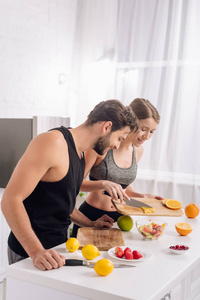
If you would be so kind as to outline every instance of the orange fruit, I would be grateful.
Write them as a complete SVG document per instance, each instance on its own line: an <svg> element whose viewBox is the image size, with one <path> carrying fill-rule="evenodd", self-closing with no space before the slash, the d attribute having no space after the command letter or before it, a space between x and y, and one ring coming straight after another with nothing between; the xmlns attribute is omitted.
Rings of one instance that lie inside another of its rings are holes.
<svg viewBox="0 0 200 300"><path fill-rule="evenodd" d="M180 235L185 236L191 233L193 229L193 228L190 224L183 222L179 222L181 223L176 223L175 226L176 230Z"/></svg>
<svg viewBox="0 0 200 300"><path fill-rule="evenodd" d="M167 200L168 200L170 199L165 199L163 200L162 201L165 206Z"/></svg>
<svg viewBox="0 0 200 300"><path fill-rule="evenodd" d="M174 210L178 209L181 209L182 207L182 203L179 201L171 199L165 199L165 200L164 202L167 207L171 209L176 209Z"/></svg>
<svg viewBox="0 0 200 300"><path fill-rule="evenodd" d="M185 208L185 215L189 218L194 218L198 216L199 214L199 208L196 204L192 203L188 204Z"/></svg>

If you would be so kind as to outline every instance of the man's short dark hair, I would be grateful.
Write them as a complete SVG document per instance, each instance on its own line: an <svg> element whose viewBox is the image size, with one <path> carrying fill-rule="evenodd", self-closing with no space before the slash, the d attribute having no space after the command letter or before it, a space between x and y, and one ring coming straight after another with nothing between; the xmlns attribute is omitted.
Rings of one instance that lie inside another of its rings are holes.
<svg viewBox="0 0 200 300"><path fill-rule="evenodd" d="M121 129L127 126L129 126L131 130L137 131L138 127L138 120L135 114L131 109L129 106L125 106L118 100L107 100L101 102L95 106L93 110L90 112L86 121L86 126L89 126L98 122L107 121L111 121L112 123L112 127L111 132L113 132Z"/></svg>

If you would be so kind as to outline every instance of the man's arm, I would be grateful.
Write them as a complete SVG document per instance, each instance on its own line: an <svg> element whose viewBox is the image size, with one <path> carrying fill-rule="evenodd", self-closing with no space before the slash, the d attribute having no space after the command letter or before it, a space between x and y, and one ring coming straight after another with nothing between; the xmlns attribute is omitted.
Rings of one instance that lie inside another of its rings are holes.
<svg viewBox="0 0 200 300"><path fill-rule="evenodd" d="M106 227L111 228L113 225L114 220L108 216L106 215L104 215L100 218L95 221L92 221L89 219L83 214L78 210L75 207L71 215L70 216L72 221L76 224L81 227Z"/></svg>
<svg viewBox="0 0 200 300"><path fill-rule="evenodd" d="M5 190L1 204L2 211L11 229L16 237L30 257L32 258L34 265L42 270L61 267L64 263L64 257L52 250L46 250L44 248L32 229L29 218L23 204L23 200L28 197L42 178L49 179L49 181L54 174L50 175L50 171L58 162L59 153L57 153L56 145L59 146L59 137L54 134L46 133L36 137L30 144L17 165Z"/></svg>

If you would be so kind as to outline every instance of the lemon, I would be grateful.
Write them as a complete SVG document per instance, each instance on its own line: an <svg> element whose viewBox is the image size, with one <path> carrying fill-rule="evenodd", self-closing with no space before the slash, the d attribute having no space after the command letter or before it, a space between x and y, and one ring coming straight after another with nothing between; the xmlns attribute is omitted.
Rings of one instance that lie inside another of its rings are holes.
<svg viewBox="0 0 200 300"><path fill-rule="evenodd" d="M122 215L124 216L120 216L117 220L117 224L119 228L123 231L130 231L132 229L133 225L133 221L131 217L127 215Z"/></svg>
<svg viewBox="0 0 200 300"><path fill-rule="evenodd" d="M95 258L101 254L96 246L88 244L89 245L85 245L82 249L82 254L86 259L91 260Z"/></svg>
<svg viewBox="0 0 200 300"><path fill-rule="evenodd" d="M79 247L79 241L75 238L69 238L66 243L66 248L67 248L69 252L75 252Z"/></svg>
<svg viewBox="0 0 200 300"><path fill-rule="evenodd" d="M109 275L113 270L114 266L112 262L108 259L99 259L101 260L97 261L94 267L94 269L98 275L105 276Z"/></svg>

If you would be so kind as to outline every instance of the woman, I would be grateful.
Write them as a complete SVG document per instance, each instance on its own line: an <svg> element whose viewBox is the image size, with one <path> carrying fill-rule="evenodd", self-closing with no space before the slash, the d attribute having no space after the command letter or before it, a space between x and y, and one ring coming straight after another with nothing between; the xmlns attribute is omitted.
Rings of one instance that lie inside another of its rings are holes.
<svg viewBox="0 0 200 300"><path fill-rule="evenodd" d="M123 188L127 196L134 197L163 199L162 197L152 194L139 192L130 185L136 179L137 169L137 165L141 158L144 150L143 143L147 140L151 138L159 123L160 117L156 108L147 100L140 98L136 98L131 102L130 106L138 118L140 128L135 132L130 133L125 140L121 142L119 149L111 149L103 156L99 156L94 150L90 150L85 153L86 168L85 169L85 178L89 172L89 176L90 180L84 180L81 186L81 191L86 192L90 191L84 203L80 206L79 210L89 218L89 219L94 220L105 214L113 218L115 223L120 215L119 211L118 213L112 204L111 198L116 198L117 193L121 199L124 194ZM72 236L76 236L79 227L75 224L72 232ZM110 197L103 194L105 190L112 196Z"/></svg>

